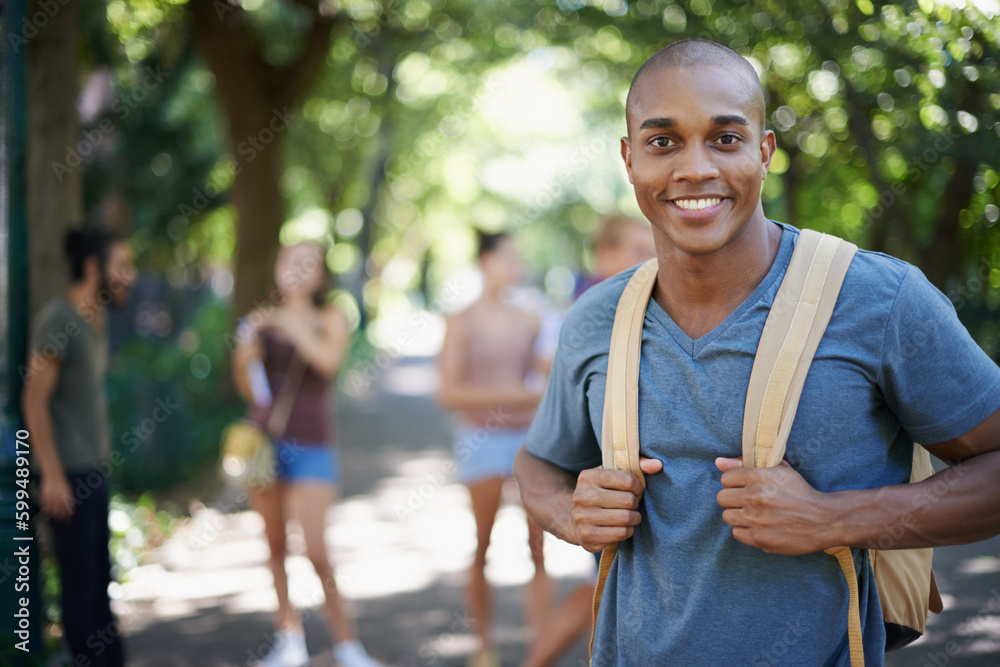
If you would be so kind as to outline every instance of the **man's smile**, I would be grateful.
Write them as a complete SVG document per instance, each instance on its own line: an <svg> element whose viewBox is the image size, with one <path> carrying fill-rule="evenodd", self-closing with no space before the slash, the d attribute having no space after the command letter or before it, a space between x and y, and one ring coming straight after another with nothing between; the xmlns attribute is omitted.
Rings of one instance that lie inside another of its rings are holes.
<svg viewBox="0 0 1000 667"><path fill-rule="evenodd" d="M697 197L682 197L669 200L672 205L685 217L692 217L703 218L710 217L719 211L728 198L717 195L706 195Z"/></svg>

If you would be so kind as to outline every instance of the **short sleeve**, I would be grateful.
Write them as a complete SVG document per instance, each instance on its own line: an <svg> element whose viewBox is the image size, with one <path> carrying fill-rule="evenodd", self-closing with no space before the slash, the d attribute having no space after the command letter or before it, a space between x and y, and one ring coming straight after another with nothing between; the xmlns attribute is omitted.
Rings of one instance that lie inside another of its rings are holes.
<svg viewBox="0 0 1000 667"><path fill-rule="evenodd" d="M913 440L925 444L933 444L961 436L980 424L1000 407L1000 370L972 338L960 321L951 302L925 278L917 268L910 267L903 279L889 315L883 341L880 385L888 405Z"/></svg>
<svg viewBox="0 0 1000 667"><path fill-rule="evenodd" d="M40 354L47 359L55 360L61 364L65 363L70 346L70 337L75 331L68 331L68 320L65 313L53 303L40 311L33 325L30 341L29 356L34 353Z"/></svg>
<svg viewBox="0 0 1000 667"><path fill-rule="evenodd" d="M572 327L572 318L568 317L562 328L546 391L527 435L526 444L527 450L532 454L570 472L578 472L601 465L601 452L591 419L587 391L586 373L587 355L583 354L578 339L568 344L567 333Z"/></svg>

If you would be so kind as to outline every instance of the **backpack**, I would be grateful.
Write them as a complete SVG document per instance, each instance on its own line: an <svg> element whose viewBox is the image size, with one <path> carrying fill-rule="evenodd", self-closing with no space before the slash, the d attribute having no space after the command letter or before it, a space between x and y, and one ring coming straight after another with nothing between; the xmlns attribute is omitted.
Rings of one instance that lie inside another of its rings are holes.
<svg viewBox="0 0 1000 667"><path fill-rule="evenodd" d="M802 229L785 275L766 320L756 354L747 393L742 442L744 468L777 466L784 459L785 448L809 366L831 317L845 276L858 247L839 238ZM603 467L631 471L645 487L644 475L639 468L638 408L638 376L643 319L657 277L657 260L653 258L637 269L620 297L614 321L609 355L602 429ZM931 572L932 548L903 550L868 550L886 629L886 651L903 647L918 638L924 631L929 610L939 614L942 604ZM825 551L837 559L843 572L849 597L848 630L852 667L864 666L857 579L850 547L835 547ZM611 544L602 553L593 605L593 620L595 627L603 589L618 545ZM934 473L927 450L915 444L910 482L922 481Z"/></svg>

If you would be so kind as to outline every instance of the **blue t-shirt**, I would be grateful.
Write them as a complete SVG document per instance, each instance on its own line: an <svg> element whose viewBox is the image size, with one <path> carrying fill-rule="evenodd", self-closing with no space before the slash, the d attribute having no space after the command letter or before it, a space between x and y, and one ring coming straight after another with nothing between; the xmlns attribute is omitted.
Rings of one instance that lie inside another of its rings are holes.
<svg viewBox="0 0 1000 667"><path fill-rule="evenodd" d="M746 391L763 326L790 259L799 230L782 224L781 246L772 267L754 292L713 331L692 341L654 300L650 300L643 327L638 406L641 454L664 461L663 471L649 476L640 508L643 518L633 537L621 543L606 583L594 641L595 665L848 665L847 586L835 558L821 552L797 557L769 554L736 541L715 498L721 487L715 457L740 457ZM882 254L859 250L851 265L831 320L810 369L787 445L786 459L816 489L826 492L897 485L909 479L914 442L937 443L966 433L1000 408L1000 371L969 336L948 300L913 266ZM570 310L564 322L547 392L526 439L529 452L574 473L601 465L600 443L608 351L616 306L634 267L588 290ZM866 665L883 664L884 626L866 551L856 549Z"/></svg>

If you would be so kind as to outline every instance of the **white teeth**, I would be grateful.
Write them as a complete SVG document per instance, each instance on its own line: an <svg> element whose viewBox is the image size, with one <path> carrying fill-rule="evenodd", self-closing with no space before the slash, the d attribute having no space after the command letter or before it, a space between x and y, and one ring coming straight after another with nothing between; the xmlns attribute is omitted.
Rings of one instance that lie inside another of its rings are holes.
<svg viewBox="0 0 1000 667"><path fill-rule="evenodd" d="M721 198L705 198L701 199L682 199L674 200L674 203L680 207L687 210L702 210L715 205L721 202Z"/></svg>

